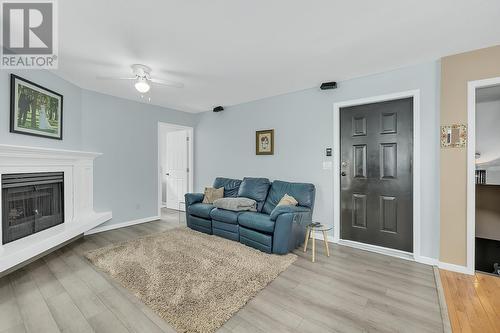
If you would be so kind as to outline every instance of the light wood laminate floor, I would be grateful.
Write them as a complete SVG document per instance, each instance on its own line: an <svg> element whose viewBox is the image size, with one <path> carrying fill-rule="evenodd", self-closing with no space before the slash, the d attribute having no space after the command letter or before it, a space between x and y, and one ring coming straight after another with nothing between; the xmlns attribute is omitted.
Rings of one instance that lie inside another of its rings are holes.
<svg viewBox="0 0 500 333"><path fill-rule="evenodd" d="M500 278L495 276L479 273L472 276L448 271L444 270L440 270L440 275L447 304L450 321L453 332L479 332L483 333L494 332L500 332Z"/></svg>
<svg viewBox="0 0 500 333"><path fill-rule="evenodd" d="M219 331L228 332L442 332L443 328L435 281L432 267L407 261L336 245L331 245L329 258L325 257L323 247L317 246L316 264L310 261L310 248L307 254L297 249L298 260L229 320ZM168 230L185 224L183 214L180 222L178 212L165 210L162 220L87 236L15 272L0 279L0 332L173 332L172 328L130 293L91 265L82 255L86 251L122 241Z"/></svg>

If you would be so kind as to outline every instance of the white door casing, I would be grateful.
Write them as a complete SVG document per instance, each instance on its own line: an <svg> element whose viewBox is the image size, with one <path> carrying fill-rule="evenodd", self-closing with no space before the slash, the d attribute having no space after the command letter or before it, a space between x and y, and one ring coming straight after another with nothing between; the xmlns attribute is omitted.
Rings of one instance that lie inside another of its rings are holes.
<svg viewBox="0 0 500 333"><path fill-rule="evenodd" d="M467 204L466 241L467 261L465 267L448 263L451 269L465 273L465 274L474 275L475 271L475 231L476 224L475 220L476 206L476 196L475 171L476 167L475 163L476 143L476 89L500 85L500 77L491 78L471 81L467 83L467 113L468 117L467 130L467 196Z"/></svg>
<svg viewBox="0 0 500 333"><path fill-rule="evenodd" d="M166 205L168 209L183 210L185 209L181 202L184 202L184 196L188 189L188 138L188 133L184 130L167 132L166 137L165 153L166 157L165 163L166 195Z"/></svg>
<svg viewBox="0 0 500 333"><path fill-rule="evenodd" d="M158 150L157 185L158 183L157 191L158 213L157 218L161 218L161 209L167 203L162 200L163 180L163 175L166 174L165 152L166 142L166 133L184 130L189 140L185 139L187 155L187 169L189 169L186 179L186 184L187 192L192 193L193 191L194 177L193 167L194 163L193 149L194 141L194 128L192 127L168 123L160 122L158 124L157 134L158 142L157 146ZM178 204L180 204L180 209L185 209L183 202L184 202L184 195L180 195ZM175 209L179 209L179 207L175 207ZM166 184L165 186L165 192L166 190Z"/></svg>
<svg viewBox="0 0 500 333"><path fill-rule="evenodd" d="M425 259L421 257L420 242L420 229L421 225L420 214L421 209L420 202L421 189L420 188L421 175L420 162L420 90L414 90L401 92L334 103L333 108L333 149L334 181L333 185L334 189L334 216L333 241L340 244L359 248L405 259L414 260L418 262L424 262ZM394 100L408 97L413 97L413 203L413 249L412 253L371 245L340 239L340 212L341 208L340 193L340 108L345 107Z"/></svg>

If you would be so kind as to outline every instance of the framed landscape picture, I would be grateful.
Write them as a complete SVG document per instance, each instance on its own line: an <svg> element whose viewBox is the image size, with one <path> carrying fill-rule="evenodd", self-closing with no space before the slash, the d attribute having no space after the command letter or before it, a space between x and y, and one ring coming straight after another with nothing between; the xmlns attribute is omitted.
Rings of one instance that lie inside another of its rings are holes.
<svg viewBox="0 0 500 333"><path fill-rule="evenodd" d="M11 82L10 131L14 133L18 133L56 139L62 140L63 110L63 96L60 94L11 73Z"/></svg>
<svg viewBox="0 0 500 333"><path fill-rule="evenodd" d="M274 153L274 129L269 129L271 130L266 130L256 131L256 155L273 155Z"/></svg>

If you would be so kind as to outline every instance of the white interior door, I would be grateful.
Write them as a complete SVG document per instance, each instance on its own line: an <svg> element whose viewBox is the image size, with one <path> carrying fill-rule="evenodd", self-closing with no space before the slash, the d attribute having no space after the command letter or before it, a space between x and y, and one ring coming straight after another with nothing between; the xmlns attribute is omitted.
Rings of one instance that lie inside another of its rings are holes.
<svg viewBox="0 0 500 333"><path fill-rule="evenodd" d="M184 194L188 191L188 155L188 132L184 130L169 132L166 136L166 159L165 163L166 191L166 208L185 211L184 202Z"/></svg>

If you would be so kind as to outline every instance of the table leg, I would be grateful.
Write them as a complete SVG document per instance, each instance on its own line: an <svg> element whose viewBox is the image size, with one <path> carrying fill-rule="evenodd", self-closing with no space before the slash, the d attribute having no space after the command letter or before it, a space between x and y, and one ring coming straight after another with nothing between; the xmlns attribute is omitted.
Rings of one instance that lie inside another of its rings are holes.
<svg viewBox="0 0 500 333"><path fill-rule="evenodd" d="M303 252L306 252L307 251L307 247L310 234L310 228L308 227L306 227L306 233L305 237L304 248Z"/></svg>
<svg viewBox="0 0 500 333"><path fill-rule="evenodd" d="M311 227L311 236L309 237L312 237L312 262L315 262L315 242L314 231Z"/></svg>
<svg viewBox="0 0 500 333"><path fill-rule="evenodd" d="M325 231L323 231L324 243L326 251L327 257L329 257L330 256L329 251L329 249L327 237L327 232Z"/></svg>

